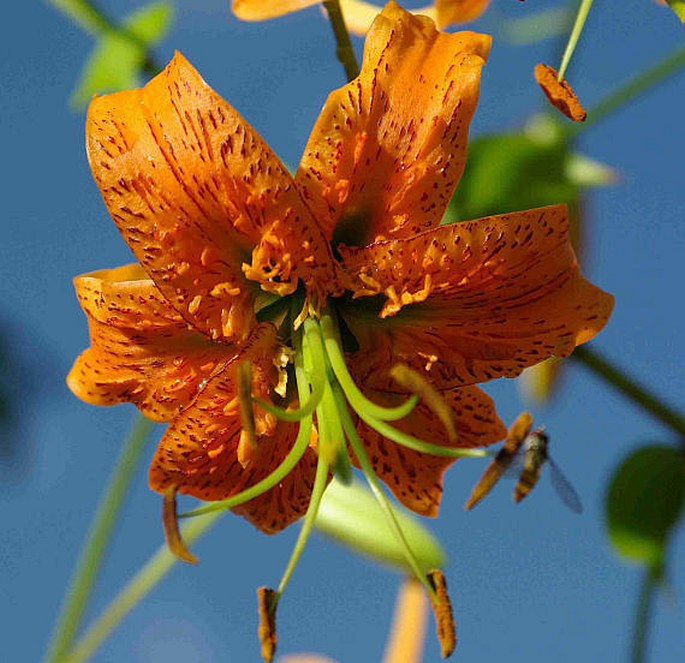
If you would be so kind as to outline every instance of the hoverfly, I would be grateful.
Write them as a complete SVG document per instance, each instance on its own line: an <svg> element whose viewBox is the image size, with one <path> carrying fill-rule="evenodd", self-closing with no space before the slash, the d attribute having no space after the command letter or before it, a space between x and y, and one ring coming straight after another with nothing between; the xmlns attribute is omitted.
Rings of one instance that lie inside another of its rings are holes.
<svg viewBox="0 0 685 663"><path fill-rule="evenodd" d="M470 510L487 495L501 476L512 471L519 472L519 478L514 490L514 500L518 503L529 493L538 481L543 466L546 462L550 469L552 483L557 493L567 507L577 513L582 513L582 504L575 490L548 453L549 437L542 427L531 431L533 417L525 411L516 420L509 429L504 445L486 469L483 475L474 488L464 508Z"/></svg>

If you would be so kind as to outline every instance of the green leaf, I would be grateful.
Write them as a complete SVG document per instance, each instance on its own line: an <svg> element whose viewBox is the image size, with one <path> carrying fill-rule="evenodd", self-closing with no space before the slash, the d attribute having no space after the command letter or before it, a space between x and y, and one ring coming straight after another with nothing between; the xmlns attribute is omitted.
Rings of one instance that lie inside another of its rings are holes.
<svg viewBox="0 0 685 663"><path fill-rule="evenodd" d="M162 40L170 28L173 17L173 7L169 2L163 1L158 2L154 2L133 12L125 19L124 24L130 33L134 35L147 46L152 46Z"/></svg>
<svg viewBox="0 0 685 663"><path fill-rule="evenodd" d="M335 479L326 490L314 525L318 530L360 554L370 557L377 561L412 573L404 558L402 546L398 543L386 520L385 516L373 495L357 482L345 487ZM446 557L445 553L437 539L413 516L402 507L395 506L395 513L406 538L422 569L426 571L444 566Z"/></svg>
<svg viewBox="0 0 685 663"><path fill-rule="evenodd" d="M99 94L138 87L141 83L143 69L146 63L148 49L164 38L170 26L173 15L173 8L168 2L155 2L133 12L124 20L122 29L117 31L108 30L103 32L83 68L79 82L71 97L70 102L73 107L81 108L88 104L94 94Z"/></svg>
<svg viewBox="0 0 685 663"><path fill-rule="evenodd" d="M107 29L108 25L108 20L102 13L87 0L48 0L51 4L71 19L85 31L92 34L96 35Z"/></svg>
<svg viewBox="0 0 685 663"><path fill-rule="evenodd" d="M672 10L679 18L681 22L685 23L685 0L666 0L668 4Z"/></svg>
<svg viewBox="0 0 685 663"><path fill-rule="evenodd" d="M612 477L606 499L606 525L609 537L618 554L629 560L657 569L661 567L664 557L666 541L671 530L680 517L685 501L685 454L672 447L654 445L642 447L629 455L621 464Z"/></svg>
<svg viewBox="0 0 685 663"><path fill-rule="evenodd" d="M562 7L555 7L526 15L521 18L503 20L501 28L503 36L511 43L518 45L528 45L537 43L543 40L567 34L572 27L575 14L570 8Z"/></svg>
<svg viewBox="0 0 685 663"><path fill-rule="evenodd" d="M86 62L82 71L80 80L70 99L70 104L76 108L82 108L89 103L93 95L138 87L140 83L140 73L144 58L144 51L127 37L123 37L118 33L105 35L101 38Z"/></svg>
<svg viewBox="0 0 685 663"><path fill-rule="evenodd" d="M548 123L544 126L538 125L526 132L487 135L473 140L469 146L466 168L445 216L446 221L464 220L562 202L572 206L577 202L578 187L569 180L566 170L569 154L568 147L555 125Z"/></svg>

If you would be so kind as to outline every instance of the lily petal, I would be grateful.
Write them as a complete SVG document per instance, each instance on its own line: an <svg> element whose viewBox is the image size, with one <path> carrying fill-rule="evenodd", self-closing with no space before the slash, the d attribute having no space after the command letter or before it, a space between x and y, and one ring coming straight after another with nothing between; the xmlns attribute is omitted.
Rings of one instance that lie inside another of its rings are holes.
<svg viewBox="0 0 685 663"><path fill-rule="evenodd" d="M480 17L489 4L490 0L435 0L434 5L434 10L436 14L436 22L439 28L443 28L449 25L457 23L464 23L473 21Z"/></svg>
<svg viewBox="0 0 685 663"><path fill-rule="evenodd" d="M233 0L232 5L232 11L238 18L248 21L258 21L277 17L312 6L316 4L320 4L321 0Z"/></svg>
<svg viewBox="0 0 685 663"><path fill-rule="evenodd" d="M79 356L67 378L68 387L82 400L95 405L110 405L122 402L133 402L149 418L156 421L170 421L194 395L202 382L231 355L230 347L210 343L204 336L189 328L186 322L167 302L160 291L139 265L135 264L114 269L95 272L77 277L74 281L78 298L88 318L92 346Z"/></svg>
<svg viewBox="0 0 685 663"><path fill-rule="evenodd" d="M86 131L88 155L92 171L108 209L131 249L173 307L195 328L216 340L246 339L254 325L253 301L260 288L283 295L294 291L301 277L311 291L310 299L316 307L324 297L324 284L334 281L329 248L293 184L292 178L272 151L242 117L204 82L196 70L178 52L166 69L142 88L95 98L89 108Z"/></svg>
<svg viewBox="0 0 685 663"><path fill-rule="evenodd" d="M366 39L363 66L359 77L330 95L314 127L296 176L296 183L327 236L356 246L385 237L408 237L439 223L464 168L468 127L477 102L481 69L488 54L491 40L489 36L465 32L454 34L439 33L431 20L407 12L391 1L376 20Z"/></svg>
<svg viewBox="0 0 685 663"><path fill-rule="evenodd" d="M257 417L257 449L246 458L241 452L241 423L236 381L236 369L239 361L250 360L252 365L252 395L266 399L277 380L272 362L275 338L272 332L256 337L243 353L229 362L223 370L208 380L193 402L174 419L161 439L150 468L149 476L150 488L161 493L173 485L178 492L209 501L225 499L260 481L276 469L293 446L298 430L293 424L274 420L273 416L263 413ZM274 488L234 509L266 533L275 533L301 517L307 509L316 468L316 453L309 447L296 467ZM259 409L255 406L255 414L259 415Z"/></svg>
<svg viewBox="0 0 685 663"><path fill-rule="evenodd" d="M339 248L357 296L386 295L386 302L375 324L370 323L370 313L350 307L341 312L361 347L354 359L356 372L389 385L385 375L392 364L402 361L449 385L473 384L504 376L513 378L525 368L551 356L566 357L578 345L592 339L605 325L613 307L613 297L591 284L580 273L568 236L566 206L552 206L444 226L405 240L388 240L360 248Z"/></svg>
<svg viewBox="0 0 685 663"><path fill-rule="evenodd" d="M437 516L442 493L442 477L445 472L457 459L434 456L408 449L388 440L362 422L358 425L360 436L378 477L386 484L401 503L418 514L431 517ZM444 400L454 411L457 424L457 438L454 443L448 442L443 425L434 412L422 404L418 405L409 417L394 423L397 428L427 442L450 448L468 448L481 447L496 443L506 436L506 428L497 416L493 400L477 387L468 386L443 393ZM374 400L380 402L384 400L382 395L374 394Z"/></svg>

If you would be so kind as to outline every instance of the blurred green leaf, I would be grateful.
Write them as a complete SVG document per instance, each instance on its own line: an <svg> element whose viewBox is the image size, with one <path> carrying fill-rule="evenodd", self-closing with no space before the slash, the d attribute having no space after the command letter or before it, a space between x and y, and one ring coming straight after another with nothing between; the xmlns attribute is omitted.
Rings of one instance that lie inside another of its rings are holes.
<svg viewBox="0 0 685 663"><path fill-rule="evenodd" d="M130 33L134 35L146 46L151 46L162 40L170 28L173 17L173 7L169 2L161 1L152 3L135 11L127 17L124 22L124 26Z"/></svg>
<svg viewBox="0 0 685 663"><path fill-rule="evenodd" d="M403 554L403 548L397 541L378 503L371 493L358 483L345 486L335 479L326 490L315 523L317 529L358 553L368 556L381 563L400 568L411 573ZM424 571L444 567L446 557L445 553L437 539L414 517L401 507L394 505L397 518L409 544Z"/></svg>
<svg viewBox="0 0 685 663"><path fill-rule="evenodd" d="M146 64L149 48L163 39L170 27L173 15L173 8L167 1L153 3L135 11L126 18L120 31L108 30L102 33L94 49L85 64L78 84L71 97L70 102L76 108L83 108L95 94L133 88L141 85L142 71Z"/></svg>
<svg viewBox="0 0 685 663"><path fill-rule="evenodd" d="M606 166L572 151L568 142L556 121L545 115L534 117L523 131L515 133L492 134L476 138L470 143L465 171L445 215L445 222L459 221L565 202L573 210L577 204L582 188L612 184L617 180L615 172Z"/></svg>
<svg viewBox="0 0 685 663"><path fill-rule="evenodd" d="M618 553L629 560L657 569L661 567L663 561L666 541L672 528L679 518L685 502L685 455L676 448L654 445L640 448L629 455L621 464L612 477L606 499L606 526L611 542Z"/></svg>
<svg viewBox="0 0 685 663"><path fill-rule="evenodd" d="M51 4L71 19L85 31L96 36L107 29L109 25L108 19L95 7L87 0L48 0Z"/></svg>
<svg viewBox="0 0 685 663"><path fill-rule="evenodd" d="M570 7L555 7L536 12L517 19L508 18L502 25L502 34L509 42L518 45L530 45L554 37L567 34L572 27L575 13Z"/></svg>
<svg viewBox="0 0 685 663"><path fill-rule="evenodd" d="M685 23L685 0L666 0L668 4L672 10L679 18L681 22Z"/></svg>
<svg viewBox="0 0 685 663"><path fill-rule="evenodd" d="M569 158L569 149L561 133L551 123L539 124L524 132L488 135L477 138L470 143L465 171L445 216L446 221L464 220L558 203L575 204L577 200L578 187L568 179L566 169Z"/></svg>

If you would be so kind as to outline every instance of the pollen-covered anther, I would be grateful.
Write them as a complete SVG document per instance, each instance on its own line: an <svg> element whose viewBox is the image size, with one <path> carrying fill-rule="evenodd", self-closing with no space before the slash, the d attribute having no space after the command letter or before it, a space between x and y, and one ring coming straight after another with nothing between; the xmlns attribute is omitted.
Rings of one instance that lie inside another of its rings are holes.
<svg viewBox="0 0 685 663"><path fill-rule="evenodd" d="M202 300L202 295L196 295L191 301L188 306L188 311L192 316L199 310Z"/></svg>
<svg viewBox="0 0 685 663"><path fill-rule="evenodd" d="M383 318L397 314L403 306L418 303L426 300L432 291L432 279L430 274L424 274L423 287L415 292L404 291L400 294L398 294L394 285L387 288L384 293L388 299L379 316Z"/></svg>
<svg viewBox="0 0 685 663"><path fill-rule="evenodd" d="M335 190L338 195L338 201L341 205L345 203L349 195L350 191L350 183L348 179L341 179L336 182L335 186Z"/></svg>
<svg viewBox="0 0 685 663"><path fill-rule="evenodd" d="M441 648L441 654L442 658L448 658L453 652L457 643L456 630L451 603L448 593L446 580L441 570L433 570L426 575L435 592L435 598L431 597L431 604L435 615L437 630L437 635Z"/></svg>
<svg viewBox="0 0 685 663"><path fill-rule="evenodd" d="M223 282L214 286L210 292L210 295L215 298L219 298L227 296L232 297L238 296L241 292L241 288L227 282Z"/></svg>
<svg viewBox="0 0 685 663"><path fill-rule="evenodd" d="M375 278L362 272L358 274L358 278L367 288L355 288L353 297L356 298L364 296L372 296L378 294L382 291L382 286Z"/></svg>
<svg viewBox="0 0 685 663"><path fill-rule="evenodd" d="M240 408L240 416L242 428L238 448L238 460L244 468L257 450L257 436L254 412L252 401L252 368L249 361L242 361L238 366L236 373L237 385L237 396Z"/></svg>

